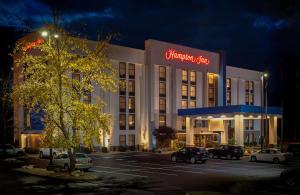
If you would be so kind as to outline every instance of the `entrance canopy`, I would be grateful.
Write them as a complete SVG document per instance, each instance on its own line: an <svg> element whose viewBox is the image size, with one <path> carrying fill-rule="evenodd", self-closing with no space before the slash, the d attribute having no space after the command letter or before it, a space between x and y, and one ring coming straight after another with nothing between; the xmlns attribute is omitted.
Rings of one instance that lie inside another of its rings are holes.
<svg viewBox="0 0 300 195"><path fill-rule="evenodd" d="M280 107L269 107L265 108L260 106L240 105L232 105L230 106L207 107L197 108L182 109L178 109L178 116L188 116L213 115L232 114L248 114L257 115L266 114L269 116L273 115L274 116L280 117L282 114L282 108Z"/></svg>

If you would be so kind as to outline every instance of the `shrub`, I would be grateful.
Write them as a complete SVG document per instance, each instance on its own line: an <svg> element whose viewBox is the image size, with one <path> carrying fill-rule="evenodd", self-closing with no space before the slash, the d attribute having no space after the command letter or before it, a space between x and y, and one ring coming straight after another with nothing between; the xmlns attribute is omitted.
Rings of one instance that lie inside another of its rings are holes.
<svg viewBox="0 0 300 195"><path fill-rule="evenodd" d="M124 152L128 149L127 148L126 146L121 146L123 145L119 146L119 150L120 152Z"/></svg>
<svg viewBox="0 0 300 195"><path fill-rule="evenodd" d="M135 146L133 145L134 146L129 146L129 150L131 151L135 151Z"/></svg>
<svg viewBox="0 0 300 195"><path fill-rule="evenodd" d="M106 147L102 147L101 151L104 153L108 153L108 148Z"/></svg>

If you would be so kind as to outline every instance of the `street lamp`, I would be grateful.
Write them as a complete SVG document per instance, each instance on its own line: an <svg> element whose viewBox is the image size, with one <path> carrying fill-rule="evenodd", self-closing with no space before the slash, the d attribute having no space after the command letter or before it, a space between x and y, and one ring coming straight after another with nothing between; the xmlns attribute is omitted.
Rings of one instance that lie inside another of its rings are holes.
<svg viewBox="0 0 300 195"><path fill-rule="evenodd" d="M261 150L263 149L264 139L265 134L266 130L267 122L267 83L268 73L264 73L261 77L261 110L261 143ZM265 119L264 121L263 113L265 113ZM263 109L264 107L264 111Z"/></svg>

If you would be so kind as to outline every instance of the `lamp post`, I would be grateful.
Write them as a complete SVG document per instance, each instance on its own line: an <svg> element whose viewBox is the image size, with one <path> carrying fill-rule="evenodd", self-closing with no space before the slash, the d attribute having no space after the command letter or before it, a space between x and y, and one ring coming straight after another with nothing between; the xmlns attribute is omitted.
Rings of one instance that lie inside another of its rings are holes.
<svg viewBox="0 0 300 195"><path fill-rule="evenodd" d="M41 36L44 38L48 38L48 43L50 47L51 45L51 39L52 35L55 39L59 38L59 35L55 33L51 34L51 32L45 30L41 32ZM48 169L52 169L54 165L53 164L53 150L52 146L49 148L50 152L49 150L50 156L50 161L48 167Z"/></svg>
<svg viewBox="0 0 300 195"><path fill-rule="evenodd" d="M267 123L267 90L267 81L268 75L269 74L265 73L261 76L261 138L260 143L261 141L261 150L263 149L264 145L264 141L266 129ZM265 116L265 121L264 119Z"/></svg>

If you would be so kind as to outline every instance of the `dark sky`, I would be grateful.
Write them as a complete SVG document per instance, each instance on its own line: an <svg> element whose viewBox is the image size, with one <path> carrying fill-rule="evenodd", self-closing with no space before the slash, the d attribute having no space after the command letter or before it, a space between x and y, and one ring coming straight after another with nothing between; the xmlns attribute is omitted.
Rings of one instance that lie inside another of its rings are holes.
<svg viewBox="0 0 300 195"><path fill-rule="evenodd" d="M298 39L300 27L299 23L300 13L298 0L275 0L271 1L255 0L242 0L233 1L209 0L155 1L143 1L117 0L119 1L81 0L0 0L0 26L12 27L21 30L31 30L51 21L53 9L58 9L61 14L62 25L72 33L87 36L91 39L95 39L97 32L108 33L116 33L120 34L114 42L121 45L144 49L144 40L150 38L184 45L200 49L215 51L224 50L227 56L227 64L234 66L241 67L263 71L268 70L271 74L271 91L275 93L282 64L293 53L300 52Z"/></svg>

